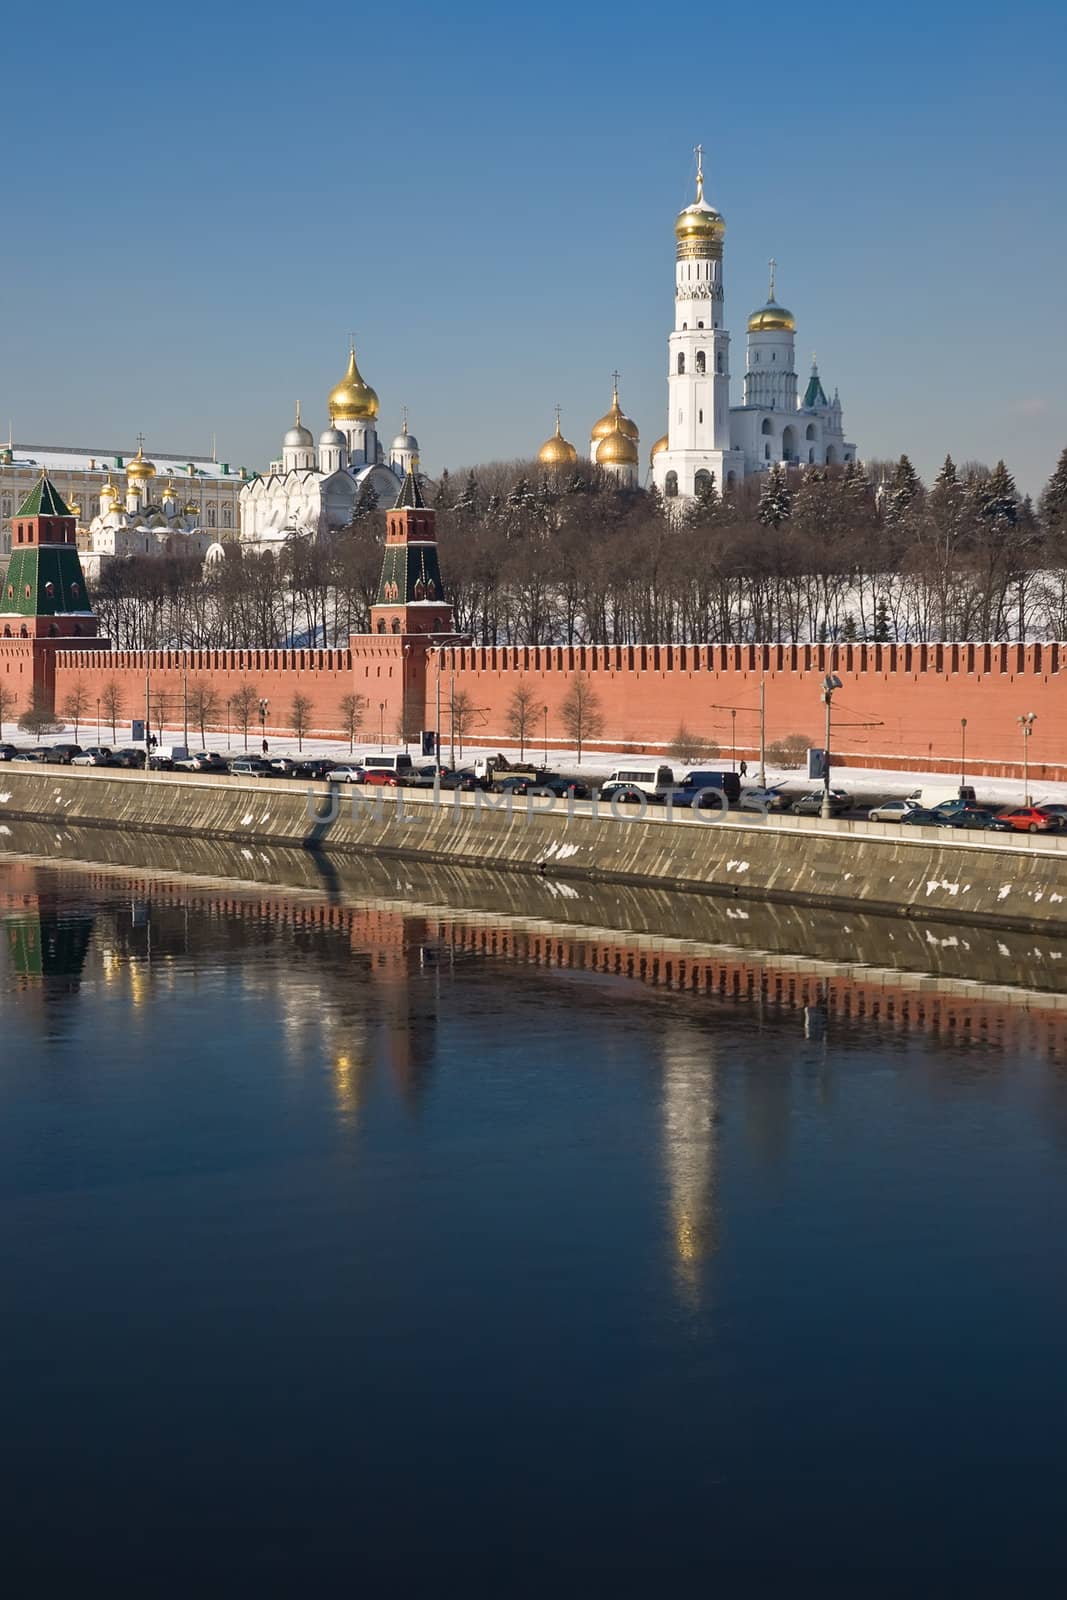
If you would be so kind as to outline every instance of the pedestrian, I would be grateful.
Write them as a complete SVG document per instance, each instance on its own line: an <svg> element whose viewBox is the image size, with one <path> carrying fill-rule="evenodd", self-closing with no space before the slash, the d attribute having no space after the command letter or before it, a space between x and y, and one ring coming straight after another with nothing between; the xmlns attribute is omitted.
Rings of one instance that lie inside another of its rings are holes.
<svg viewBox="0 0 1067 1600"><path fill-rule="evenodd" d="M746 760L741 760L739 767L739 774L742 779L746 777L748 769Z"/></svg>
<svg viewBox="0 0 1067 1600"><path fill-rule="evenodd" d="M266 738L263 738L262 743L262 751L263 757L266 757L268 753L268 742Z"/></svg>

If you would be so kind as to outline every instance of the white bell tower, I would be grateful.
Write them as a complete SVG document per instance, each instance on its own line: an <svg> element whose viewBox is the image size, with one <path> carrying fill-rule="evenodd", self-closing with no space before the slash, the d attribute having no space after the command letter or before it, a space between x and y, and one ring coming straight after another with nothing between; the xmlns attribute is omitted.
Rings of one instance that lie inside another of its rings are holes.
<svg viewBox="0 0 1067 1600"><path fill-rule="evenodd" d="M702 146L697 146L696 200L679 214L675 224L676 250L675 318L669 344L667 448L658 450L652 463L655 482L667 499L692 497L699 492L708 474L714 474L716 488L722 493L731 474L738 479L743 473L743 455L730 451L729 336L724 326L723 245L725 223L720 213L705 200Z"/></svg>

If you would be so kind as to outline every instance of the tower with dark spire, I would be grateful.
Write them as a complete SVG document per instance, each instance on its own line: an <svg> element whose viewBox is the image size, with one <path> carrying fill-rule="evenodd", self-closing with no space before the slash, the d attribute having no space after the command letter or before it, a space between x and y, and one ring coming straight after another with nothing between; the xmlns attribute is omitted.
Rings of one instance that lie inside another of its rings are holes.
<svg viewBox="0 0 1067 1600"><path fill-rule="evenodd" d="M452 609L446 598L440 570L434 510L426 505L416 470L410 465L393 507L387 512L385 546L376 602L371 609L371 628L375 634L432 636L451 633L453 626Z"/></svg>

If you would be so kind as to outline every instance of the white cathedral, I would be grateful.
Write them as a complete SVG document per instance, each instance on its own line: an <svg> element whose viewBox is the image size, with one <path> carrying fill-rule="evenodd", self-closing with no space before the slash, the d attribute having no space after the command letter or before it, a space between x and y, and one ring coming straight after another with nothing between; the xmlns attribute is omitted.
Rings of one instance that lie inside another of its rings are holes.
<svg viewBox="0 0 1067 1600"><path fill-rule="evenodd" d="M721 493L746 476L765 472L773 466L842 465L856 458L856 446L845 440L840 399L828 399L814 361L804 394L800 395L795 356L796 318L776 301L773 260L767 302L748 317L747 354L742 405L730 406L730 337L724 319L723 257L724 219L704 198L701 150L697 148L696 200L676 218L675 324L668 340L668 429L650 450L650 475L666 499L693 499L710 480ZM612 408L592 429L590 460L626 487L638 486L640 466L637 425L621 410L616 373ZM577 462L578 451L562 436L558 414L556 432L540 449L538 459L544 466L562 470Z"/></svg>
<svg viewBox="0 0 1067 1600"><path fill-rule="evenodd" d="M320 539L350 524L359 505L392 506L409 468L418 468L418 442L407 430L406 412L400 435L394 438L387 455L378 437L379 397L360 375L353 343L345 376L327 398L329 425L319 436L317 447L313 434L302 422L298 402L295 423L283 437L281 458L242 489L240 499L241 542L259 549L276 550L294 535Z"/></svg>

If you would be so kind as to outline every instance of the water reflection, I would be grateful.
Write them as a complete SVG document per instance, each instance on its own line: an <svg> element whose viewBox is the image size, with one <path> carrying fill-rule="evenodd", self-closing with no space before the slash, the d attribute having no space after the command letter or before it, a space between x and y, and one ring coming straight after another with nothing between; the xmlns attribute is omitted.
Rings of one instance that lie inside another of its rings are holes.
<svg viewBox="0 0 1067 1600"><path fill-rule="evenodd" d="M670 1202L671 1232L678 1285L689 1298L699 1295L705 1266L717 1250L719 1241L718 1164L718 1068L715 1038L678 1025L667 1027L663 1053L662 1078L662 1127L663 1157Z"/></svg>

